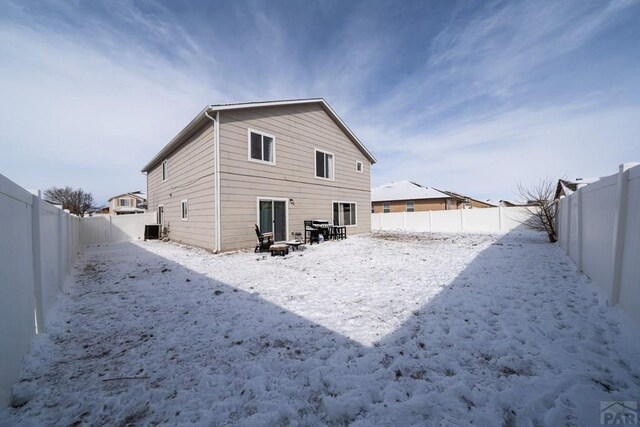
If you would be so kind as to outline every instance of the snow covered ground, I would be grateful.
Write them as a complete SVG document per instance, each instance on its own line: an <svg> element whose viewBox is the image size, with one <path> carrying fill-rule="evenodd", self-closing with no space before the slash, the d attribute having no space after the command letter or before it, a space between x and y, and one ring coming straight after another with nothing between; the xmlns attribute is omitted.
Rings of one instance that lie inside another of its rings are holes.
<svg viewBox="0 0 640 427"><path fill-rule="evenodd" d="M353 236L345 241L322 243L280 258L243 252L219 255L171 243L141 242L93 246L77 263L70 292L59 301L48 335L37 337L23 366L23 380L15 392L29 402L19 408L0 411L0 424L49 425L230 425L468 425L599 425L600 401L640 399L639 333L622 313L603 304L595 286L579 273L559 248L532 234L484 235L404 234Z"/></svg>

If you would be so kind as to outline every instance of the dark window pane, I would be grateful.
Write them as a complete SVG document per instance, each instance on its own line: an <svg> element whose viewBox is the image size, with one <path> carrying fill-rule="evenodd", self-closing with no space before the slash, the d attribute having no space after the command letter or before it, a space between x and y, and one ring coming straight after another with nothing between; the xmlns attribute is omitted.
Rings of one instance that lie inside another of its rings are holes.
<svg viewBox="0 0 640 427"><path fill-rule="evenodd" d="M340 224L339 209L339 204L337 203L333 203L333 224L336 225L342 225Z"/></svg>
<svg viewBox="0 0 640 427"><path fill-rule="evenodd" d="M351 225L351 214L350 216L351 210L351 205L347 203L346 203L342 205L343 207L344 226L345 225Z"/></svg>
<svg viewBox="0 0 640 427"><path fill-rule="evenodd" d="M261 142L262 138L261 135L252 132L251 135L251 158L254 159L258 160L262 160L262 151Z"/></svg>
<svg viewBox="0 0 640 427"><path fill-rule="evenodd" d="M272 162L273 160L272 153L273 139L269 137L265 136L263 136L263 160L266 161Z"/></svg>
<svg viewBox="0 0 640 427"><path fill-rule="evenodd" d="M260 204L260 230L262 233L273 232L273 220L272 201L260 201L259 206Z"/></svg>
<svg viewBox="0 0 640 427"><path fill-rule="evenodd" d="M316 176L319 177L325 177L324 173L325 169L325 157L324 153L320 152L316 152Z"/></svg>

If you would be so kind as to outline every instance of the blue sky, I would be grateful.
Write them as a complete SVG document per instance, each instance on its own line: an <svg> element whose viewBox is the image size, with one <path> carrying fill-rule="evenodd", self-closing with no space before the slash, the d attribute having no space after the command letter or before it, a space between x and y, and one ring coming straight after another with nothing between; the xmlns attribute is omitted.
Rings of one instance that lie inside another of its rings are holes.
<svg viewBox="0 0 640 427"><path fill-rule="evenodd" d="M379 160L372 170L372 185L405 179L482 198L513 199L517 181L533 182L543 177L589 177L613 174L620 163L640 159L640 1L422 1L238 1L232 2L186 1L73 1L5 1L0 3L0 172L26 188L72 185L92 192L101 203L114 194L146 187L140 168L207 104L241 101L324 97Z"/></svg>

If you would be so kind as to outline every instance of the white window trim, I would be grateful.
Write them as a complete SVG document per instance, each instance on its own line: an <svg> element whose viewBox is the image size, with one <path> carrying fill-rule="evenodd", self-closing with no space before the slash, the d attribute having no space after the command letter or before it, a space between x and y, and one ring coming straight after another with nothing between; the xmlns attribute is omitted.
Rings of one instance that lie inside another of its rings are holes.
<svg viewBox="0 0 640 427"><path fill-rule="evenodd" d="M162 182L166 182L167 181L169 177L168 168L168 159L165 159L162 163L161 168L161 172Z"/></svg>
<svg viewBox="0 0 640 427"><path fill-rule="evenodd" d="M184 221L188 221L189 215L189 210L190 210L189 206L188 199L183 199L180 204L181 216L181 220ZM187 213L186 217L183 217L183 204L185 204L186 202L187 208Z"/></svg>
<svg viewBox="0 0 640 427"><path fill-rule="evenodd" d="M364 163L361 161L356 161L356 171L359 173L364 173ZM360 165L360 170L358 170L358 166Z"/></svg>
<svg viewBox="0 0 640 427"><path fill-rule="evenodd" d="M389 213L391 212L391 207L390 202L383 202L382 211L382 213ZM388 204L389 206L389 211L387 212L385 210L385 205Z"/></svg>
<svg viewBox="0 0 640 427"><path fill-rule="evenodd" d="M258 196L256 199L256 224L260 225L260 201L285 201L286 229L286 237L284 241L274 241L274 243L280 243L285 241L289 239L289 220L290 222L289 213L289 200L291 200L287 198L269 197ZM275 239L275 232L274 237Z"/></svg>
<svg viewBox="0 0 640 427"><path fill-rule="evenodd" d="M313 162L314 176L315 179L329 181L335 181L336 169L336 158L334 154L334 153L321 149L314 148ZM331 178L318 177L316 168L317 166L316 160L317 152L321 152L322 153L331 155L333 160L333 169L332 171L333 173Z"/></svg>
<svg viewBox="0 0 640 427"><path fill-rule="evenodd" d="M336 203L353 204L355 208L355 224L349 225L344 225L344 227L351 228L357 227L358 225L358 215L357 202L351 201L332 201L331 208L332 224L333 222L333 204Z"/></svg>
<svg viewBox="0 0 640 427"><path fill-rule="evenodd" d="M164 221L165 217L164 204L159 204L156 210L156 214L158 217L159 209L161 206L163 209L162 217L162 221L159 221L159 218L157 218L157 223L158 221L159 225L163 226ZM162 230L161 231L162 233Z"/></svg>
<svg viewBox="0 0 640 427"><path fill-rule="evenodd" d="M405 204L405 211L408 212L415 212L415 201L406 201ZM412 211L409 211L409 203L412 203Z"/></svg>
<svg viewBox="0 0 640 427"><path fill-rule="evenodd" d="M256 129L248 128L247 133L247 137L248 159L249 161L268 165L275 166L276 164L276 147L277 145L275 136L265 132ZM273 161L269 161L254 159L251 156L251 133L255 133L258 134L272 138L273 143L272 152L272 157Z"/></svg>

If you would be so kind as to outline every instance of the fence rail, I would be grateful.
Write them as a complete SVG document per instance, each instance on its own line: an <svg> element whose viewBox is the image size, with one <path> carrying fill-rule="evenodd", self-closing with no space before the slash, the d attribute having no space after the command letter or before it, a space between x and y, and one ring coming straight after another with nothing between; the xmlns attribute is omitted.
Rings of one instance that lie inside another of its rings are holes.
<svg viewBox="0 0 640 427"><path fill-rule="evenodd" d="M569 196L560 200L557 221L559 243L574 261L578 269L583 272L602 288L610 305L618 304L640 325L640 243L640 163L627 163L621 165L617 174L603 178L595 183L581 188Z"/></svg>
<svg viewBox="0 0 640 427"><path fill-rule="evenodd" d="M517 207L498 207L496 208L487 208L417 212L385 213L372 214L372 230L379 231L403 231L426 232L496 232L509 231L519 226L531 216L527 208Z"/></svg>
<svg viewBox="0 0 640 427"><path fill-rule="evenodd" d="M0 242L0 341L0 407L9 404L11 385L17 381L22 359L28 348L31 338L37 333L44 331L46 318L57 296L63 289L64 281L76 257L79 246L79 219L65 211L43 201L39 195L32 194L0 174L0 225L2 230Z"/></svg>

